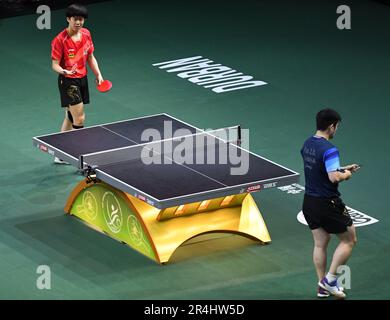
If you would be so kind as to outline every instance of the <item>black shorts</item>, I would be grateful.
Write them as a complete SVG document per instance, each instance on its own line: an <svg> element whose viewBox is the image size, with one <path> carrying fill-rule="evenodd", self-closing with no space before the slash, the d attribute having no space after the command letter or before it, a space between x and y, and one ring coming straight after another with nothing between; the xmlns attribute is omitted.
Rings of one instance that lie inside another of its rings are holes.
<svg viewBox="0 0 390 320"><path fill-rule="evenodd" d="M310 196L305 194L304 198L302 211L310 229L313 230L318 228L322 228L329 233L334 234L338 234L347 231L347 227L352 226L353 222L344 203L339 197L331 198L322 198Z"/></svg>
<svg viewBox="0 0 390 320"><path fill-rule="evenodd" d="M89 96L88 81L87 76L80 78L68 78L62 75L59 75L58 80L58 85L60 93L61 103L61 107L67 107L81 103L85 104L89 104Z"/></svg>

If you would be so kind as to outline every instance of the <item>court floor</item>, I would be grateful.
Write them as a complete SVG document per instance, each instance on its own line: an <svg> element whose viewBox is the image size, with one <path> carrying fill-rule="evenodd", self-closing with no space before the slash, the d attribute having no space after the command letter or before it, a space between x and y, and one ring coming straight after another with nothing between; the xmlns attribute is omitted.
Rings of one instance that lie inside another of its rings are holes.
<svg viewBox="0 0 390 320"><path fill-rule="evenodd" d="M358 241L348 265L351 271L349 299L389 299L390 233L388 198L390 175L387 166L390 161L389 139L390 6L371 0L344 1L352 11L352 30L339 30L336 25L338 1L301 1L299 6L287 1L193 1L124 1L116 0L87 5L91 16L85 25L92 33L97 57L103 76L113 82L113 89L104 95L93 88L93 75L89 72L91 104L86 107L86 125L94 125L164 112L204 129L239 125L250 130L250 150L303 174L303 168L299 151L304 140L314 132L314 116L321 108L330 107L339 111L343 119L333 143L340 149L342 163L362 163L362 170L340 187L344 200L362 222L367 216L377 222L357 228ZM269 189L253 194L268 227L272 240L271 245L261 246L251 240L225 234L208 241L195 241L178 249L171 264L161 266L123 245L86 227L77 220L64 215L63 209L68 195L81 178L73 167L55 165L47 154L33 148L32 137L59 131L63 116L59 103L56 74L51 70L50 41L65 25L64 10L55 10L51 16L51 30L39 30L36 26L37 14L0 19L0 113L0 299L316 299L316 278L312 260L312 238L308 228L297 220L303 196L298 185L292 190ZM153 64L197 56L268 84L219 93L203 85L199 85ZM36 285L38 265L49 265L52 276L50 290L39 290ZM338 243L333 238L330 250ZM302 176L299 186L305 185Z"/></svg>

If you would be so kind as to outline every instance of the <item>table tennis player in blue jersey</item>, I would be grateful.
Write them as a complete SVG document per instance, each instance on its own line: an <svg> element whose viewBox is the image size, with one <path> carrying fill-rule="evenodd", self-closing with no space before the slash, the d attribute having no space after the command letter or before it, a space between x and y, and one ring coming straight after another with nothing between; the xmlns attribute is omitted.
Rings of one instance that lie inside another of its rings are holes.
<svg viewBox="0 0 390 320"><path fill-rule="evenodd" d="M315 135L308 138L304 143L301 152L304 164L305 182L305 192L302 210L309 227L313 233L314 243L313 260L319 281L318 283L317 296L321 298L331 295L341 298L347 297L344 290L337 285L337 268L346 263L356 242L356 233L354 225L338 190L339 182L350 179L353 173L360 169L359 165L354 164L343 167L340 166L340 158L338 149L329 141L334 137L341 119L339 113L331 109L325 109L318 112L316 116L317 131ZM336 234L340 241L334 253L328 273L326 275L327 249L331 234Z"/></svg>

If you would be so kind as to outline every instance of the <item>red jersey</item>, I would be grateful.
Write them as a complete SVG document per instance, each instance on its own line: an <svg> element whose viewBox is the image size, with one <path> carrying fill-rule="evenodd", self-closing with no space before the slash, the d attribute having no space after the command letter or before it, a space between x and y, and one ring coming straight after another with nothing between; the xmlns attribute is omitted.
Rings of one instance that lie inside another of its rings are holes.
<svg viewBox="0 0 390 320"><path fill-rule="evenodd" d="M66 75L66 77L73 78L81 78L87 75L87 71L86 64L88 56L93 53L94 47L91 35L89 31L85 28L81 28L81 39L77 41L72 40L68 33L66 28L61 32L52 40L51 47L51 56L52 60L58 60L61 67L67 70L71 70L74 65L77 64L76 73L72 75Z"/></svg>

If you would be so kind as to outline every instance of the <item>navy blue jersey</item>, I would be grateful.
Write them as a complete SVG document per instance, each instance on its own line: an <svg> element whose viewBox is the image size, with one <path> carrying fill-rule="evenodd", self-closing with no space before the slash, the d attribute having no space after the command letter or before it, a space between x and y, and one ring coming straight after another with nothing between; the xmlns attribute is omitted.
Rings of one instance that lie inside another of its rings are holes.
<svg viewBox="0 0 390 320"><path fill-rule="evenodd" d="M311 196L328 198L341 196L338 190L338 183L332 183L329 179L328 172L335 171L340 168L340 164L339 153L336 147L323 137L312 136L305 141L301 151L304 164L305 182L305 193Z"/></svg>

